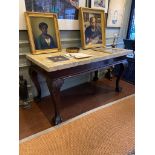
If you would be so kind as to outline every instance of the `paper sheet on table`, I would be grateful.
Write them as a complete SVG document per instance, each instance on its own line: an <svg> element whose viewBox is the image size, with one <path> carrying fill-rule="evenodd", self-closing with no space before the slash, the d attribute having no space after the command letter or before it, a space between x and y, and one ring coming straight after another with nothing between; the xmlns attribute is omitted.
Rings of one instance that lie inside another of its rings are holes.
<svg viewBox="0 0 155 155"><path fill-rule="evenodd" d="M92 55L81 53L70 53L70 57L71 56L78 59L85 58L92 57Z"/></svg>

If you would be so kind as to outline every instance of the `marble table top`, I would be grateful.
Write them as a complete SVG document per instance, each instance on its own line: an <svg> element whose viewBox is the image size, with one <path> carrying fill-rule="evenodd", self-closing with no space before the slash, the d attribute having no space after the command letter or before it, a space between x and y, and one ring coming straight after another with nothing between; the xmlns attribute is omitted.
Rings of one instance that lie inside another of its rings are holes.
<svg viewBox="0 0 155 155"><path fill-rule="evenodd" d="M78 59L73 57L70 57L69 60L56 62L51 61L48 57L61 56L66 56L66 50L64 49L60 52L46 54L42 54L38 55L28 54L26 55L27 59L34 63L35 64L39 66L48 72L57 71L55 70L60 70L77 66L87 64L94 62L100 61L113 58L127 55L133 53L133 51L131 50L121 49L117 49L112 53L103 52L99 51L95 51L92 49L82 50L82 49L78 52L81 53L92 55L91 57Z"/></svg>

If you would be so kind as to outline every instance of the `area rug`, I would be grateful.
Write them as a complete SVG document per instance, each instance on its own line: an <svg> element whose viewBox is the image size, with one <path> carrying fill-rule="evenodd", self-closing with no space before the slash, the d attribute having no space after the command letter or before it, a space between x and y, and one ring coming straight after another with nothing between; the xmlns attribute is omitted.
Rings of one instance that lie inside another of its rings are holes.
<svg viewBox="0 0 155 155"><path fill-rule="evenodd" d="M135 126L134 121L135 97L136 96L132 95L127 97L97 108L90 111L63 123L55 127L46 130L26 138L20 141L19 151L21 155L127 155L133 152L134 148L135 140L134 134Z"/></svg>

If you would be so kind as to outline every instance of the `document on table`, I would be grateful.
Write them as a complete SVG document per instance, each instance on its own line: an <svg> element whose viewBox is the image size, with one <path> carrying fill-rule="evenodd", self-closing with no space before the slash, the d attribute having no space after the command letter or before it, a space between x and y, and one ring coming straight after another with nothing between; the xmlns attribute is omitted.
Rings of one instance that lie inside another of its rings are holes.
<svg viewBox="0 0 155 155"><path fill-rule="evenodd" d="M88 54L82 53L68 53L64 55L68 57L73 57L77 59L88 58L88 57L92 57L93 56Z"/></svg>
<svg viewBox="0 0 155 155"><path fill-rule="evenodd" d="M60 56L49 57L47 58L54 62L57 62L69 60L69 59L65 57L60 55Z"/></svg>

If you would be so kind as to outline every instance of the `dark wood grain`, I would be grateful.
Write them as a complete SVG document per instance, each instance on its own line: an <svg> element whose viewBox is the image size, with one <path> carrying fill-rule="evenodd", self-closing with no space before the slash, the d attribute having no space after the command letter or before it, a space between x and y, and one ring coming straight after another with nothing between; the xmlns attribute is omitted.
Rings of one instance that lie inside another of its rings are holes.
<svg viewBox="0 0 155 155"><path fill-rule="evenodd" d="M61 102L61 97L60 90L64 82L64 81L63 79L59 79L53 80L50 78L46 78L47 85L49 89L51 97L53 102L54 108L55 113L54 120L53 120L55 125L56 125L62 122L62 118L61 118L59 110L60 108L59 109Z"/></svg>
<svg viewBox="0 0 155 155"><path fill-rule="evenodd" d="M122 91L122 87L120 87L120 80L123 74L127 68L128 64L127 60L125 61L124 62L120 64L119 63L120 67L119 73L116 80L116 86L115 91L117 92L121 92Z"/></svg>
<svg viewBox="0 0 155 155"><path fill-rule="evenodd" d="M34 84L36 88L37 92L37 96L33 98L35 99L34 100L38 102L39 101L41 101L41 89L40 84L38 80L38 73L34 70L32 66L30 66L29 69L29 73L30 77Z"/></svg>
<svg viewBox="0 0 155 155"><path fill-rule="evenodd" d="M47 84L53 101L55 113L54 120L53 118L55 125L56 125L62 122L62 119L60 115L59 109L60 101L60 90L63 83L62 81L65 79L75 76L80 75L84 73L94 72L95 70L95 75L94 79L95 81L98 80L97 73L98 75L97 70L120 64L122 67L119 75L116 81L116 89L114 89L118 92L120 92L120 87L119 83L122 73L125 69L125 64L127 64L126 56L122 56L114 58L113 58L90 63L69 68L48 72L40 67L34 64L30 67L30 75L37 89L38 93L39 94L35 97L38 99L41 99L41 91L39 83L37 79L37 73L41 73L46 79Z"/></svg>

